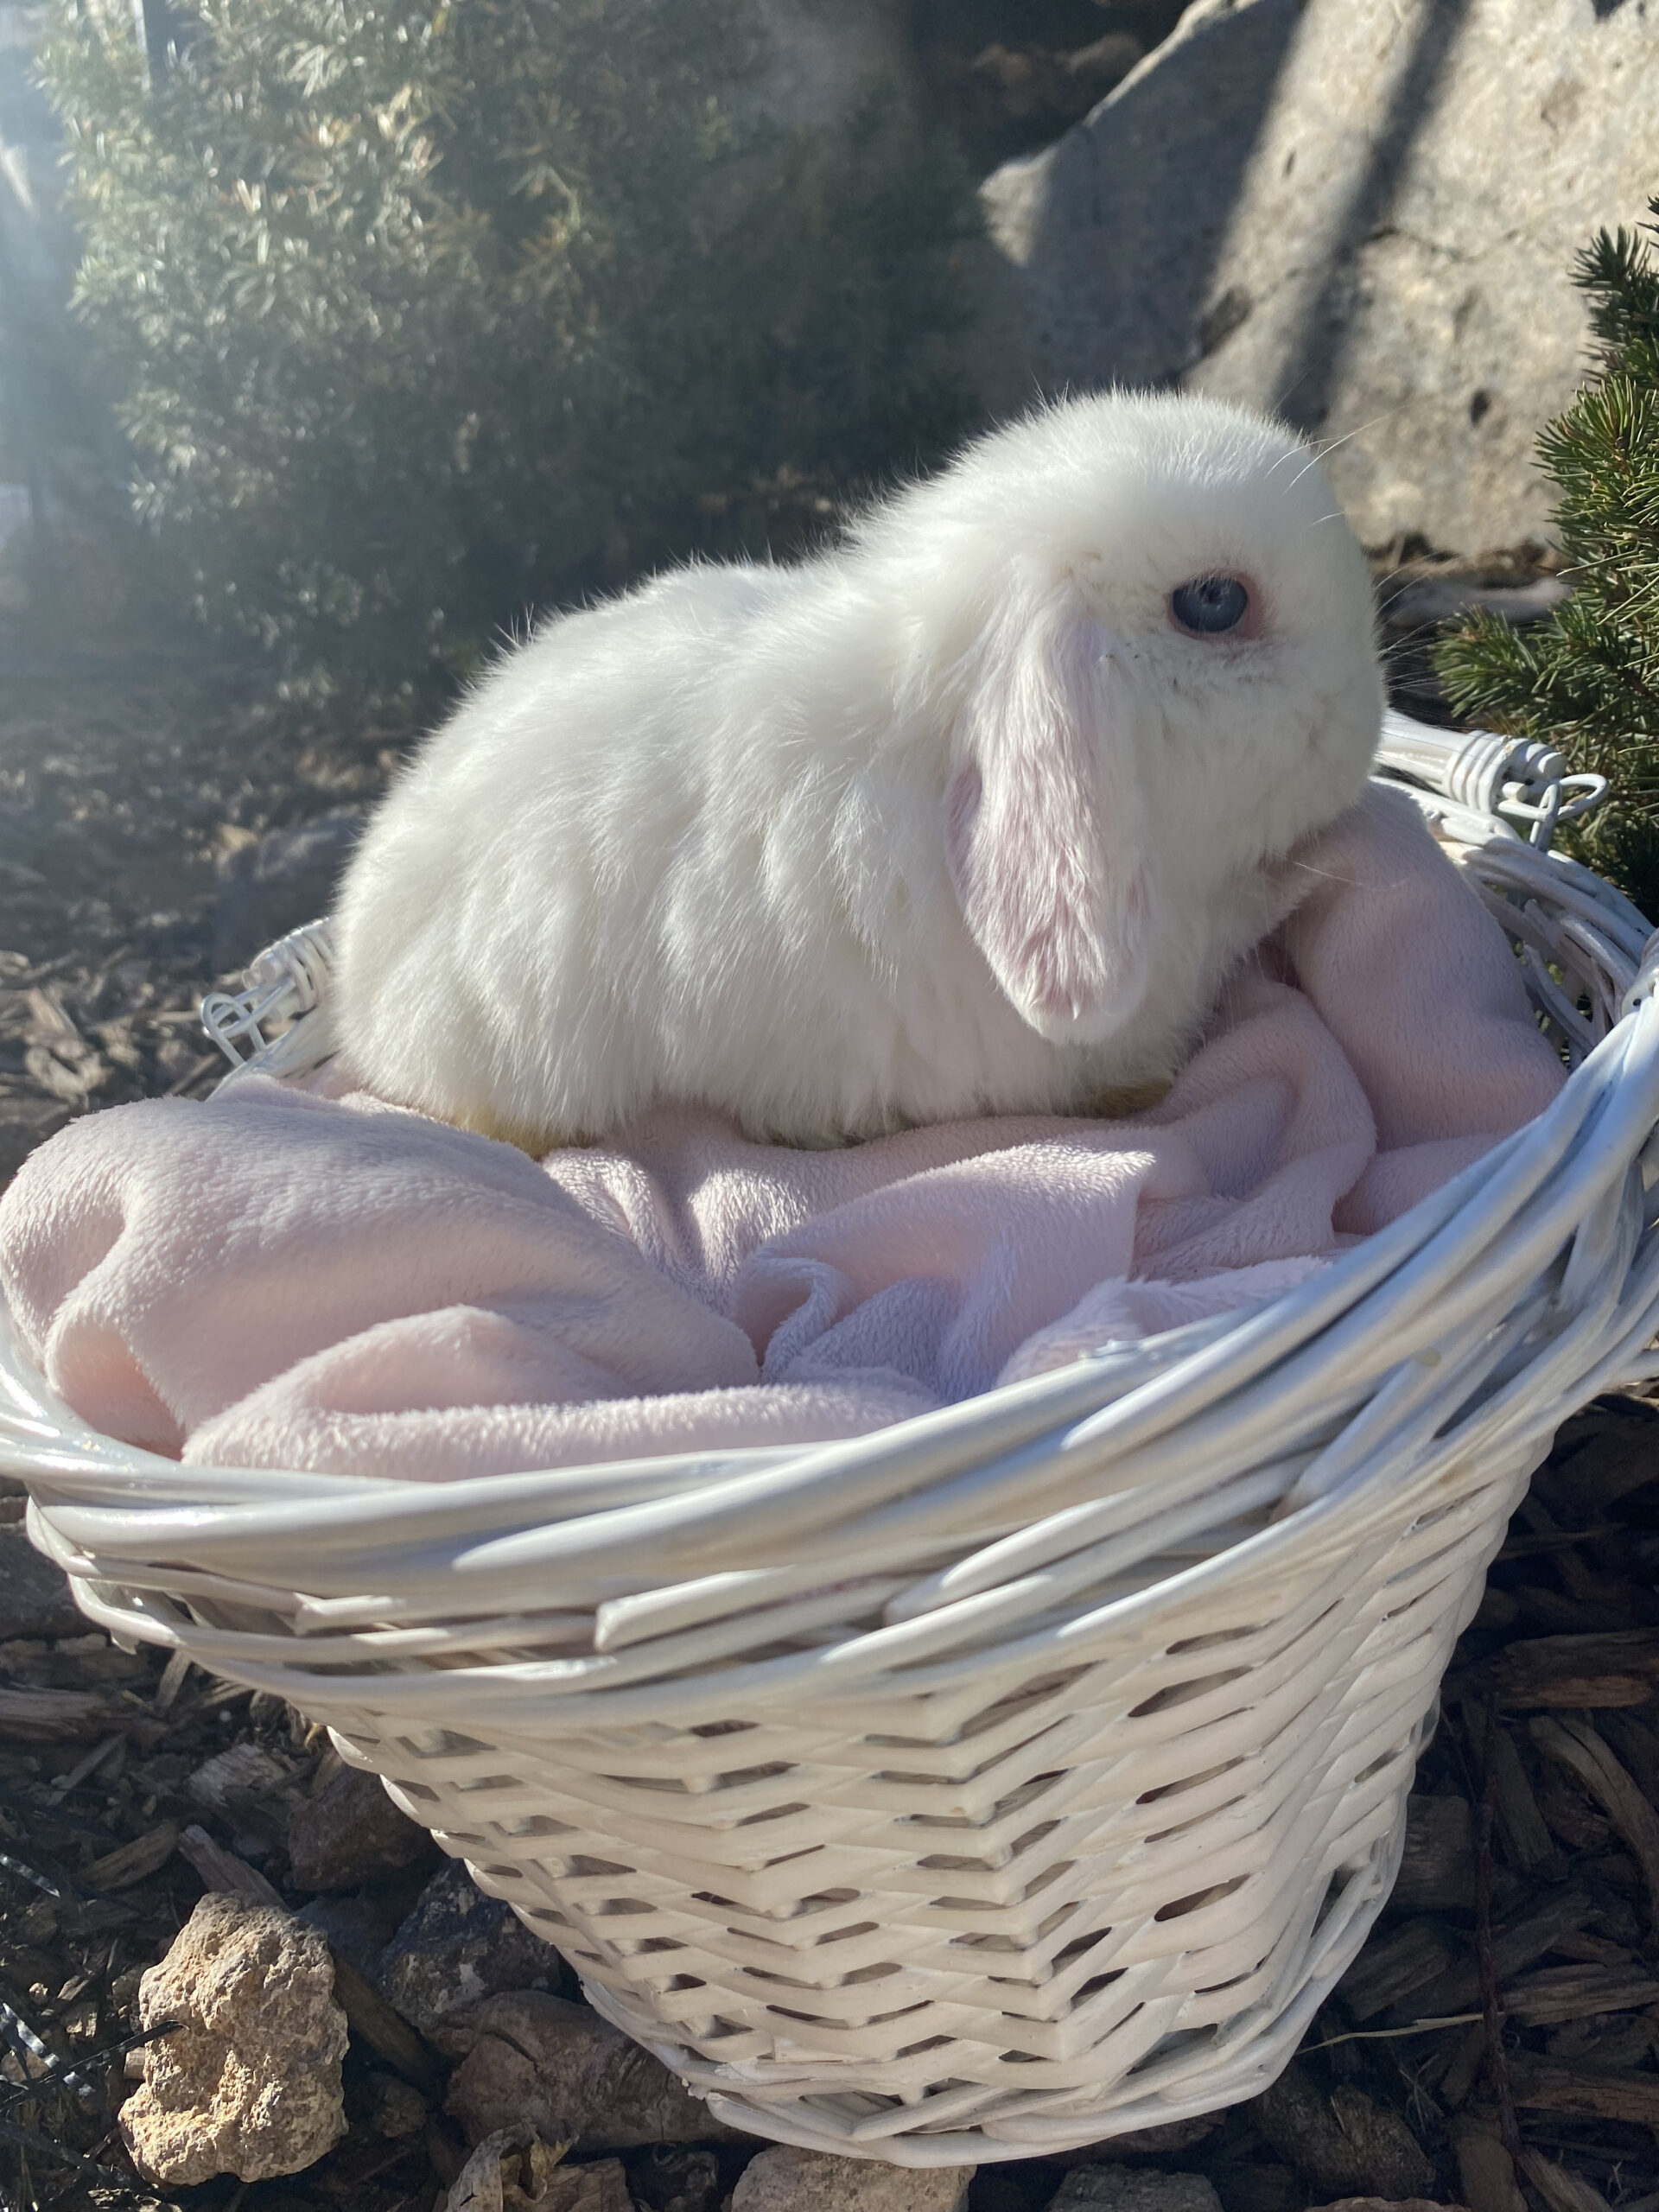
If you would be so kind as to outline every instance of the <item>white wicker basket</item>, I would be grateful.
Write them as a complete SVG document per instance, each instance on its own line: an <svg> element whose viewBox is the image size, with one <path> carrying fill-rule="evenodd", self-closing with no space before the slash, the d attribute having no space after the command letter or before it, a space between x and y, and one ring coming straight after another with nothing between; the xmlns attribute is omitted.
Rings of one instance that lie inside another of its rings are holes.
<svg viewBox="0 0 1659 2212"><path fill-rule="evenodd" d="M1563 763L1541 751L1391 726L1386 760L1441 789L1422 800L1516 942L1545 1022L1577 1065L1559 1103L1430 1199L1286 1297L853 1441L430 1484L180 1466L89 1432L5 1344L0 1462L29 1483L32 1535L74 1575L82 1607L120 1637L181 1647L218 1674L289 1698L573 1962L598 2009L656 2051L734 2124L766 2137L916 2165L1027 2156L1217 2108L1268 2082L1361 1943L1395 1876L1407 1792L1444 1668L1512 1509L1561 1418L1600 1389L1654 1374L1659 1250L1643 1158L1659 1114L1659 960L1633 907L1547 845L1563 806ZM209 1010L223 1035L319 996L326 941L314 931L267 960L245 997ZM276 1065L301 1065L327 1041L323 1005L275 1048Z"/></svg>

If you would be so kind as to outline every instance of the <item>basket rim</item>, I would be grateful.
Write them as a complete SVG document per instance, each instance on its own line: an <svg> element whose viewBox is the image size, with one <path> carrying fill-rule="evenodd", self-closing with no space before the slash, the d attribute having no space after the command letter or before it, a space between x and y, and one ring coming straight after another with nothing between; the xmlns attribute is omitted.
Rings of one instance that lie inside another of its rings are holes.
<svg viewBox="0 0 1659 2212"><path fill-rule="evenodd" d="M431 1536L498 1515L523 1530L522 1512L540 1508L553 1528L615 1516L661 1519L664 1500L741 1511L745 1500L774 1492L780 1477L809 1490L844 1484L890 1457L939 1452L970 1435L982 1450L1009 1449L1082 1421L1147 1415L1173 1396L1202 1411L1281 1355L1338 1325L1460 1217L1476 1212L1516 1173L1535 1191L1591 1122L1599 1127L1632 1071L1659 1040L1645 1007L1659 983L1659 931L1629 955L1643 919L1614 888L1566 855L1526 846L1502 820L1391 780L1412 797L1464 861L1487 863L1566 902L1608 932L1614 982L1624 982L1622 1017L1573 1070L1554 1103L1396 1219L1332 1258L1303 1282L1227 1313L1130 1344L1108 1343L1060 1370L1007 1384L855 1437L810 1445L731 1446L433 1482L291 1469L198 1466L108 1437L73 1412L22 1349L14 1315L0 1293L0 1467L48 1494L51 1517L95 1513L102 1553L146 1555L175 1532L196 1546L217 1525L247 1542L308 1530L423 1529ZM260 1071L258 1056L227 1077L224 1090ZM1218 1370L1230 1377L1224 1390L1205 1388Z"/></svg>
<svg viewBox="0 0 1659 2212"><path fill-rule="evenodd" d="M1395 1268L1498 1179L1528 1142L1553 1154L1563 1149L1555 1127L1576 1135L1603 1070L1588 1060L1573 1072L1557 1101L1382 1230L1334 1256L1321 1272L1283 1292L1128 1346L1109 1344L1054 1372L1007 1384L857 1437L803 1446L734 1447L459 1478L440 1484L283 1469L182 1466L175 1459L110 1439L69 1409L19 1347L11 1311L0 1295L0 1389L49 1436L35 1452L16 1433L23 1425L14 1415L0 1444L0 1464L46 1478L112 1473L134 1493L130 1505L158 1535L157 1518L175 1512L196 1534L204 1512L234 1519L246 1535L276 1535L298 1523L314 1527L318 1507L329 1507L330 1523L378 1522L397 1512L429 1519L472 1518L452 1502L561 1504L558 1491L669 1471L695 1482L719 1471L739 1478L791 1465L835 1478L896 1438L910 1445L980 1426L988 1414L1030 1412L1064 1421L1081 1395L1096 1412L1094 1383L1112 1365L1146 1368L1136 1394L1157 1385L1162 1396L1193 1382L1210 1354L1236 1351L1254 1338L1313 1333L1324 1315L1342 1315ZM1592 1058L1627 1058L1640 1016L1635 1008ZM222 1484L231 1494L220 1501L200 1494ZM312 1493L289 1501L294 1484ZM164 1495L169 1488L188 1493L176 1502Z"/></svg>

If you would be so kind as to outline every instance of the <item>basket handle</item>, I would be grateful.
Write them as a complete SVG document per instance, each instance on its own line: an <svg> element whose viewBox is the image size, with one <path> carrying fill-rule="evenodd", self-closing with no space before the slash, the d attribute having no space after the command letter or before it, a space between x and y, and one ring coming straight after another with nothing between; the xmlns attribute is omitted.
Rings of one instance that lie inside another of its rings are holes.
<svg viewBox="0 0 1659 2212"><path fill-rule="evenodd" d="M1609 793L1608 779L1597 774L1569 772L1566 758L1551 746L1481 730L1467 733L1437 729L1390 708L1385 711L1376 764L1389 773L1427 786L1468 811L1529 825L1529 842L1539 851L1548 851L1560 824L1585 816L1603 804Z"/></svg>
<svg viewBox="0 0 1659 2212"><path fill-rule="evenodd" d="M330 971L332 924L324 917L289 932L261 952L245 973L245 989L239 993L213 992L202 1000L200 1013L204 1028L237 1070L269 1048L261 1025L270 1020L297 1018L315 1007L327 992ZM244 1039L250 1040L246 1053L241 1049Z"/></svg>

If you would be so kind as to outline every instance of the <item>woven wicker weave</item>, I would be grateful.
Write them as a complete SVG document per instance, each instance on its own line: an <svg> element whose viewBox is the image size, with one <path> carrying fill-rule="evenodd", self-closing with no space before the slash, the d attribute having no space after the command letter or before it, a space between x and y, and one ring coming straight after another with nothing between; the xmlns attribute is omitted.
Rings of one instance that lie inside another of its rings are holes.
<svg viewBox="0 0 1659 2212"><path fill-rule="evenodd" d="M917 2164L1027 2156L1219 2107L1268 2082L1363 1940L1394 1878L1409 1783L1443 1669L1511 1510L1564 1414L1604 1388L1658 1372L1659 1251L1641 1160L1659 1117L1659 969L1641 917L1605 885L1546 849L1554 821L1580 804L1553 755L1394 727L1387 756L1446 793L1422 801L1518 945L1545 1023L1577 1065L1557 1105L1412 1212L1283 1298L849 1442L429 1484L181 1467L96 1435L55 1402L9 1343L0 1355L0 1460L30 1484L30 1532L76 1576L82 1606L119 1637L181 1647L218 1674L289 1698L577 1966L593 2003L693 2082L732 2124L782 2140ZM213 1010L227 1036L326 988L326 939L311 931L267 960L246 997ZM278 1065L300 1065L327 1041L324 1004L277 1046ZM1526 844L1491 809L1534 825Z"/></svg>

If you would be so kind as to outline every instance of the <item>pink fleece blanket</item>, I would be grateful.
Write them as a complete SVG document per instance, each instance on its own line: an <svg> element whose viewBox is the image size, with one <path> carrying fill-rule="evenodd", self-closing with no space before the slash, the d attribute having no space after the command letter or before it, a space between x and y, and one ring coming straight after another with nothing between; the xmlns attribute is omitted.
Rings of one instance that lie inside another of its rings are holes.
<svg viewBox="0 0 1659 2212"><path fill-rule="evenodd" d="M1380 1226L1553 1099L1564 1071L1534 1022L1510 948L1402 795L1380 790L1287 865L1287 918L1232 981L1202 1046L1158 1108L1126 1122L1008 1117L929 1128L834 1152L755 1146L709 1115L662 1109L608 1146L529 1157L378 1101L246 1079L209 1102L145 1101L79 1122L36 1152L0 1204L0 1284L29 1350L66 1401L99 1429L193 1462L440 1479L713 1446L813 1441L858 1433L1289 1287L1353 1237Z"/></svg>

